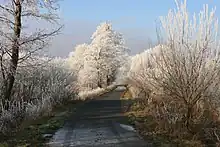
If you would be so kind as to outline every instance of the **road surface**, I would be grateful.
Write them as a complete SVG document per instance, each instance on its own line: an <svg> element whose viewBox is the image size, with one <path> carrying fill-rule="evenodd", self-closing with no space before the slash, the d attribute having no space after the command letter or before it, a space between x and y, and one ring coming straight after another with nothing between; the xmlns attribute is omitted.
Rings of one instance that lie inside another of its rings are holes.
<svg viewBox="0 0 220 147"><path fill-rule="evenodd" d="M109 93L99 97L94 100L87 102L82 106L77 111L66 123L64 127L56 132L49 144L50 147L146 147L151 146L142 140L131 126L128 126L127 118L123 115L122 111L123 107L127 101L125 100L120 100L120 92L115 91L110 93Z"/></svg>

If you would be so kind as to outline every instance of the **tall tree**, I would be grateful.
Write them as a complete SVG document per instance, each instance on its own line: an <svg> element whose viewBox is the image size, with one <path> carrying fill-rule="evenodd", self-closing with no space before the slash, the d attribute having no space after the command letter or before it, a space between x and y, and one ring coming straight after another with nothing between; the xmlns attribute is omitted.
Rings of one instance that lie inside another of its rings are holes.
<svg viewBox="0 0 220 147"><path fill-rule="evenodd" d="M84 67L91 67L87 69L89 69L94 68L96 72L92 74L96 74L97 80L96 80L98 87L101 87L106 86L110 84L115 80L118 69L125 63L128 56L128 51L129 51L127 47L125 47L125 43L121 34L113 30L111 24L106 22L101 24L97 28L97 29L91 37L92 41L89 48L85 54L85 62Z"/></svg>
<svg viewBox="0 0 220 147"><path fill-rule="evenodd" d="M57 27L59 28L49 31L45 28L46 29L39 29L34 32L26 31L27 26L26 26L25 22L27 22L27 25L37 21L44 21L52 23L56 23L59 18L55 11L58 9L58 0L46 0L48 1L42 0L8 0L0 5L0 34L1 47L0 51L1 73L3 81L3 89L2 94L5 100L10 100L10 97L15 79L16 73L17 68L19 63L30 57L31 55L39 50L43 49L50 42L48 42L51 37L55 35L60 31L61 27Z"/></svg>

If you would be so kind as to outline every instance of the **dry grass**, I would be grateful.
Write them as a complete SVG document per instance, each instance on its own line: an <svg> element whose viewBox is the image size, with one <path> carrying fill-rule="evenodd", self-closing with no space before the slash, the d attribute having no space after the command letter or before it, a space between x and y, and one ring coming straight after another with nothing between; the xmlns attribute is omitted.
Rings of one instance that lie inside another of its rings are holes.
<svg viewBox="0 0 220 147"><path fill-rule="evenodd" d="M120 97L120 99L132 99L133 98L131 93L128 89L124 91L123 91Z"/></svg>
<svg viewBox="0 0 220 147"><path fill-rule="evenodd" d="M129 117L129 120L131 124L135 126L139 133L143 138L149 142L153 143L153 145L163 147L170 147L174 146L185 147L200 147L205 146L202 142L202 141L198 139L194 139L192 135L190 134L186 134L184 138L182 138L178 136L162 130L158 130L158 124L157 120L154 119L154 116L150 115L149 114L149 113L143 110L142 109L140 104L136 105L137 103L131 107L131 108L125 115Z"/></svg>
<svg viewBox="0 0 220 147"><path fill-rule="evenodd" d="M220 93L220 67L219 40L217 37L218 27L218 20L214 17L215 10L209 11L207 5L198 15L190 16L187 10L186 0L180 4L177 0L177 9L169 11L167 16L161 18L161 31L165 34L157 34L163 36L164 43L148 50L134 58L133 59L128 78L127 84L132 87L134 95L141 98L136 100L136 104L132 108L133 114L130 115L131 120L140 128L141 133L145 136L156 138L161 138L169 143L180 146L205 146L215 145L220 142L220 101L219 97ZM139 118L140 113L145 115Z"/></svg>

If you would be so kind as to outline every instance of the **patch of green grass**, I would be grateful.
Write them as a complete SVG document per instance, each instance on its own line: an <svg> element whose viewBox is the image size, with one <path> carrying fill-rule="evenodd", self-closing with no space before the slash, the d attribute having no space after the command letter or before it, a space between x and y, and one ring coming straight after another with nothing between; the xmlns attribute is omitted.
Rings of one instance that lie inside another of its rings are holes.
<svg viewBox="0 0 220 147"><path fill-rule="evenodd" d="M55 107L52 112L48 115L35 120L23 122L19 131L9 136L0 136L0 147L42 147L46 146L45 144L52 136L57 130L63 126L66 120L69 116L73 114L78 106L84 102L80 101L72 101L64 104L65 105ZM47 136L49 137L44 137L45 134L52 134Z"/></svg>

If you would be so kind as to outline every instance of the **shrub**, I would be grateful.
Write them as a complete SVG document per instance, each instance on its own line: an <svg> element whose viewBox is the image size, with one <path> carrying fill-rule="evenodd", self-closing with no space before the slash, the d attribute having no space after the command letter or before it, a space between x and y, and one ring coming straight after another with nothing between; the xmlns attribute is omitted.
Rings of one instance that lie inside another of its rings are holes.
<svg viewBox="0 0 220 147"><path fill-rule="evenodd" d="M34 61L43 65L37 66L29 66L24 63L22 67L19 68L16 76L15 85L14 84L11 100L6 102L2 99L0 105L1 110L0 111L0 133L7 133L19 127L20 124L26 119L35 119L40 116L48 114L52 109L54 105L60 104L64 101L69 99L74 96L73 94L72 85L75 79L70 70L66 65L66 61L63 59L54 59L49 62L47 60L49 59L43 59L39 58L38 60ZM5 109L5 105L9 105L9 109Z"/></svg>
<svg viewBox="0 0 220 147"><path fill-rule="evenodd" d="M140 91L144 91L146 93L145 97L148 98L146 111L156 120L157 124L156 131L164 131L175 136L184 136L184 133L201 136L205 132L209 132L207 137L207 133L201 137L210 140L219 142L217 130L219 130L216 124L219 122L219 99L220 91L219 42L217 37L218 27L218 20L214 17L215 11L213 10L209 13L207 4L197 17L193 14L192 21L186 6L186 1L183 3L177 3L177 10L170 10L167 17L161 17L162 36L164 37L163 45L159 45L139 55L141 57L136 57L136 65L141 65L130 70L129 83ZM142 64L137 64L138 61Z"/></svg>

